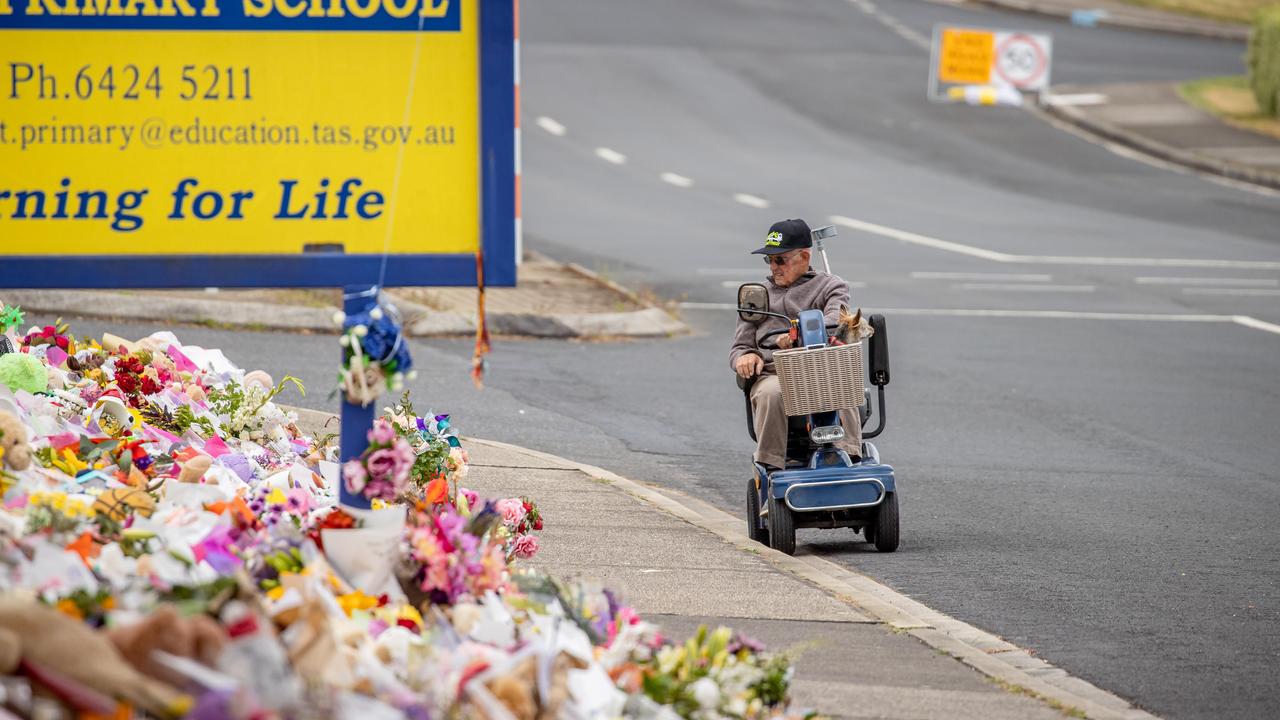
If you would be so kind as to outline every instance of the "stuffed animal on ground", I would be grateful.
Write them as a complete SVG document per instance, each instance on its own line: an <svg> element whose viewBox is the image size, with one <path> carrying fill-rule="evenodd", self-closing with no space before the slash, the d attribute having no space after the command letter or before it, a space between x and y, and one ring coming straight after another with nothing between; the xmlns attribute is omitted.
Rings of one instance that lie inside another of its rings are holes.
<svg viewBox="0 0 1280 720"><path fill-rule="evenodd" d="M213 460L210 456L202 454L197 454L181 464L181 468L178 478L178 482L183 483L198 483L211 466Z"/></svg>
<svg viewBox="0 0 1280 720"><path fill-rule="evenodd" d="M190 708L190 699L177 692L173 687L144 675L131 665L106 633L96 631L82 622L30 599L13 595L0 598L0 658L8 664L0 670L11 674L19 663L27 664L28 673L33 669L46 669L108 697L125 700L159 717L179 717ZM157 640L152 640L155 647L165 647Z"/></svg>
<svg viewBox="0 0 1280 720"><path fill-rule="evenodd" d="M30 466L31 458L31 451L25 426L15 415L7 411L0 411L0 468L8 467L16 471L26 470Z"/></svg>
<svg viewBox="0 0 1280 720"><path fill-rule="evenodd" d="M834 339L840 344L851 344L870 337L874 334L874 330L868 321L863 316L859 308L855 314L850 314L848 308L842 305L837 322L838 326L833 335Z"/></svg>

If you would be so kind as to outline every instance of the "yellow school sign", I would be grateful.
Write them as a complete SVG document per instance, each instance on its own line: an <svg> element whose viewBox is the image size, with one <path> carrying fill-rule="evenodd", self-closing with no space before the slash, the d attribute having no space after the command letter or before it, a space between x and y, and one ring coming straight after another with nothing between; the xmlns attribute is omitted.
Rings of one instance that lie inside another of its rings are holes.
<svg viewBox="0 0 1280 720"><path fill-rule="evenodd" d="M505 257L514 246L514 18L509 0L0 0L0 252L0 286L14 284L2 267L14 256L299 256L307 254L471 256L481 247ZM503 284L500 269L486 279Z"/></svg>
<svg viewBox="0 0 1280 720"><path fill-rule="evenodd" d="M953 91L964 87L987 86L1023 91L1043 91L1049 86L1052 39L1049 35L1003 30L935 25L931 61L930 98L937 100L954 99L958 94Z"/></svg>

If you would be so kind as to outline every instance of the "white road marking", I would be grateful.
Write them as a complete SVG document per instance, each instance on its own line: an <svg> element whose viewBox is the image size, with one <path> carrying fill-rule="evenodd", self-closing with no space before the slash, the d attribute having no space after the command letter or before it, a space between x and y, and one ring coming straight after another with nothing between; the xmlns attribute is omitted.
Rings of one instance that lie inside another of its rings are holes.
<svg viewBox="0 0 1280 720"><path fill-rule="evenodd" d="M951 286L956 289L975 291L1020 292L1065 292L1090 293L1096 290L1096 285L1048 285L1005 283L962 283Z"/></svg>
<svg viewBox="0 0 1280 720"><path fill-rule="evenodd" d="M1280 296L1280 289L1236 288L1183 288L1181 293L1192 295L1237 296L1272 297Z"/></svg>
<svg viewBox="0 0 1280 720"><path fill-rule="evenodd" d="M767 209L770 204L766 199L753 195L745 193L737 193L733 195L733 199L738 202L748 206L760 209Z"/></svg>
<svg viewBox="0 0 1280 720"><path fill-rule="evenodd" d="M721 281L721 287L738 287L743 283L757 283L761 281ZM850 290L855 290L855 288L862 288L867 287L867 283L860 281L848 281Z"/></svg>
<svg viewBox="0 0 1280 720"><path fill-rule="evenodd" d="M1280 335L1280 325L1259 320L1249 316L1234 316L1234 322L1245 327L1275 334Z"/></svg>
<svg viewBox="0 0 1280 720"><path fill-rule="evenodd" d="M600 158L615 165L621 165L626 162L627 157L621 153L606 147L597 147L595 150L595 155Z"/></svg>
<svg viewBox="0 0 1280 720"><path fill-rule="evenodd" d="M758 272L763 274L767 271L762 267L760 268L743 269L731 268L702 268L695 270L698 275L719 275L742 276L748 276Z"/></svg>
<svg viewBox="0 0 1280 720"><path fill-rule="evenodd" d="M1209 278L1140 276L1133 279L1137 284L1156 285L1223 286L1250 287L1275 287L1280 286L1280 280L1264 278Z"/></svg>
<svg viewBox="0 0 1280 720"><path fill-rule="evenodd" d="M1047 101L1050 105L1061 106L1090 106L1108 103L1109 99L1107 95L1099 93L1079 93L1077 94L1056 94L1048 96Z"/></svg>
<svg viewBox="0 0 1280 720"><path fill-rule="evenodd" d="M1152 267L1220 268L1271 270L1280 269L1280 261L1225 260L1215 259L1110 257L1086 256L1044 256L1011 254L931 237L838 215L829 216L830 222L849 228L930 248L1002 263Z"/></svg>
<svg viewBox="0 0 1280 720"><path fill-rule="evenodd" d="M691 187L694 183L693 179L671 172L663 172L660 176L661 180L670 184L683 188Z"/></svg>
<svg viewBox="0 0 1280 720"><path fill-rule="evenodd" d="M918 316L987 317L1010 318L1056 319L1151 321L1160 322L1217 322L1245 324L1242 319L1265 325L1271 325L1245 316L1204 314L1155 314L1042 310L935 308L864 308L865 311L889 315ZM700 310L737 310L737 305L729 303L695 302L687 301L679 304L680 308ZM1272 325L1276 332L1280 332L1280 326Z"/></svg>
<svg viewBox="0 0 1280 720"><path fill-rule="evenodd" d="M1052 280L1052 276L1047 274L992 273L939 272L925 271L914 271L909 274L914 279L930 279L963 281L1004 280L1012 282L1046 282Z"/></svg>
<svg viewBox="0 0 1280 720"><path fill-rule="evenodd" d="M564 136L567 131L564 125L549 117L545 116L541 116L536 119L536 124L545 131L555 136L560 137Z"/></svg>

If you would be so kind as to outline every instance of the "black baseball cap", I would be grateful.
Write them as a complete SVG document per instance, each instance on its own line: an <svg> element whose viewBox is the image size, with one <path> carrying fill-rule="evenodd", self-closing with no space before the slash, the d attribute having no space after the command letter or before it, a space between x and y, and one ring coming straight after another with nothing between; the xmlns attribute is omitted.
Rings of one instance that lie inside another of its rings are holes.
<svg viewBox="0 0 1280 720"><path fill-rule="evenodd" d="M774 223L770 228L766 237L765 245L751 254L776 255L798 249L812 247L812 236L810 228L803 219L786 219Z"/></svg>

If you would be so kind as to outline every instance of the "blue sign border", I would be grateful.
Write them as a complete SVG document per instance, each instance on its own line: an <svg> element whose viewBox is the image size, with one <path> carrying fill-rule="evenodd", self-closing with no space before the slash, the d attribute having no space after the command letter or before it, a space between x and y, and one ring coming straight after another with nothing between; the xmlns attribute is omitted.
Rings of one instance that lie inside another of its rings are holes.
<svg viewBox="0 0 1280 720"><path fill-rule="evenodd" d="M0 256L0 288L131 288L228 287L327 287L376 284L385 266L381 255L322 252L296 255L208 255ZM516 281L515 234L515 118L514 13L513 0L468 0L479 4L480 28L480 156L475 160L481 164L481 244L483 251L485 285L510 288ZM477 279L476 257L468 254L392 254L386 259L383 286L475 286Z"/></svg>

